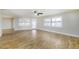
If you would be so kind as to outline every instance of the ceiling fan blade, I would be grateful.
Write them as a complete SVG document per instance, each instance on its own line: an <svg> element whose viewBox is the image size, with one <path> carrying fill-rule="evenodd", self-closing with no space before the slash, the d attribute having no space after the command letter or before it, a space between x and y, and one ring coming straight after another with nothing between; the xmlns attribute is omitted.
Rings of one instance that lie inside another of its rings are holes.
<svg viewBox="0 0 79 59"><path fill-rule="evenodd" d="M38 16L44 13L37 13Z"/></svg>

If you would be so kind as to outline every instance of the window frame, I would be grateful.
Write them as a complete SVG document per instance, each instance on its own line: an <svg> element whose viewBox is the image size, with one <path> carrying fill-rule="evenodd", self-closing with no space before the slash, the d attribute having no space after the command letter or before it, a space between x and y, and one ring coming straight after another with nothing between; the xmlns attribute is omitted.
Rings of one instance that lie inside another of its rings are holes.
<svg viewBox="0 0 79 59"><path fill-rule="evenodd" d="M58 17L46 18L50 20L50 25L51 26L46 26L45 23L49 23L49 22L45 22L46 19L44 19L44 26L47 27L51 27L62 28L63 26L63 21L62 16L56 16ZM59 26L56 24L58 23L62 24ZM60 18L60 20L56 20L59 18ZM52 20L53 19L55 20Z"/></svg>
<svg viewBox="0 0 79 59"><path fill-rule="evenodd" d="M47 22L45 18L44 23L45 28L46 27L50 27L51 25L51 19L49 18L46 19L50 20L48 21ZM48 26L48 24L49 24L49 25Z"/></svg>
<svg viewBox="0 0 79 59"><path fill-rule="evenodd" d="M24 26L22 27L29 26L31 25L31 20L26 18L21 18L21 21L19 18L19 26ZM23 24L23 25L20 24L24 23ZM28 20L30 21L25 21ZM22 21L22 19L23 19L23 20ZM26 26L26 24L27 24L27 25Z"/></svg>

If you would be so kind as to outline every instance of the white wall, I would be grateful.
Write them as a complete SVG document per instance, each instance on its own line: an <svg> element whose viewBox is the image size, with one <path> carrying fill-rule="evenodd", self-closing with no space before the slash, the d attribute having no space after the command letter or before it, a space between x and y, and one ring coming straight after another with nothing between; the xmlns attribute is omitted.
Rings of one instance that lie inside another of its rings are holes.
<svg viewBox="0 0 79 59"><path fill-rule="evenodd" d="M12 29L12 19L9 19L5 18L7 19L2 19L2 29Z"/></svg>
<svg viewBox="0 0 79 59"><path fill-rule="evenodd" d="M12 22L9 22L3 19L7 17L10 18L14 17L11 13L3 10L0 10L0 37L1 37L3 33L2 30L3 29L11 29L12 28L11 23Z"/></svg>
<svg viewBox="0 0 79 59"><path fill-rule="evenodd" d="M69 12L60 14L47 16L38 18L38 29L44 30L57 32L60 33L68 34L76 36L79 36L79 11L71 11L73 12ZM43 26L43 22L45 18L49 18L56 17L57 16L62 16L63 22L63 27L61 28L51 27L47 27Z"/></svg>
<svg viewBox="0 0 79 59"><path fill-rule="evenodd" d="M0 37L2 36L2 15L1 14L2 14L0 9Z"/></svg>
<svg viewBox="0 0 79 59"><path fill-rule="evenodd" d="M11 13L7 11L3 10L1 10L2 15L1 13L2 19L1 24L2 22L1 28L4 29L12 29L12 20L14 19L11 19L16 17Z"/></svg>

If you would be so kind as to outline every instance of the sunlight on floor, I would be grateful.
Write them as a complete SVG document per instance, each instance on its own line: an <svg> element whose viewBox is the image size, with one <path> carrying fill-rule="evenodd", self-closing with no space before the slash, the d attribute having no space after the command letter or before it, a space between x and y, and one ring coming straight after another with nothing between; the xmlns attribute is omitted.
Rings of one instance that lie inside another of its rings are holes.
<svg viewBox="0 0 79 59"><path fill-rule="evenodd" d="M32 30L32 36L35 40L37 33L37 31L36 30Z"/></svg>

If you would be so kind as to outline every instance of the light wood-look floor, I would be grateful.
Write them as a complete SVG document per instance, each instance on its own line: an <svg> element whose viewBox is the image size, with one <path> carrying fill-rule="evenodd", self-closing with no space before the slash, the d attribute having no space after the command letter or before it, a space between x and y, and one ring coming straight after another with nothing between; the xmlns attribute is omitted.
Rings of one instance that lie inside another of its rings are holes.
<svg viewBox="0 0 79 59"><path fill-rule="evenodd" d="M17 31L6 35L5 33L0 39L0 48L6 48L4 49L10 48L11 49L16 48L14 49L18 48L17 49L23 48L24 50L24 48L28 49L26 48L33 49L49 49L54 48L59 49L63 48L61 49L70 48L79 48L79 38L67 36L59 34L49 32L38 30L28 30L24 31Z"/></svg>

